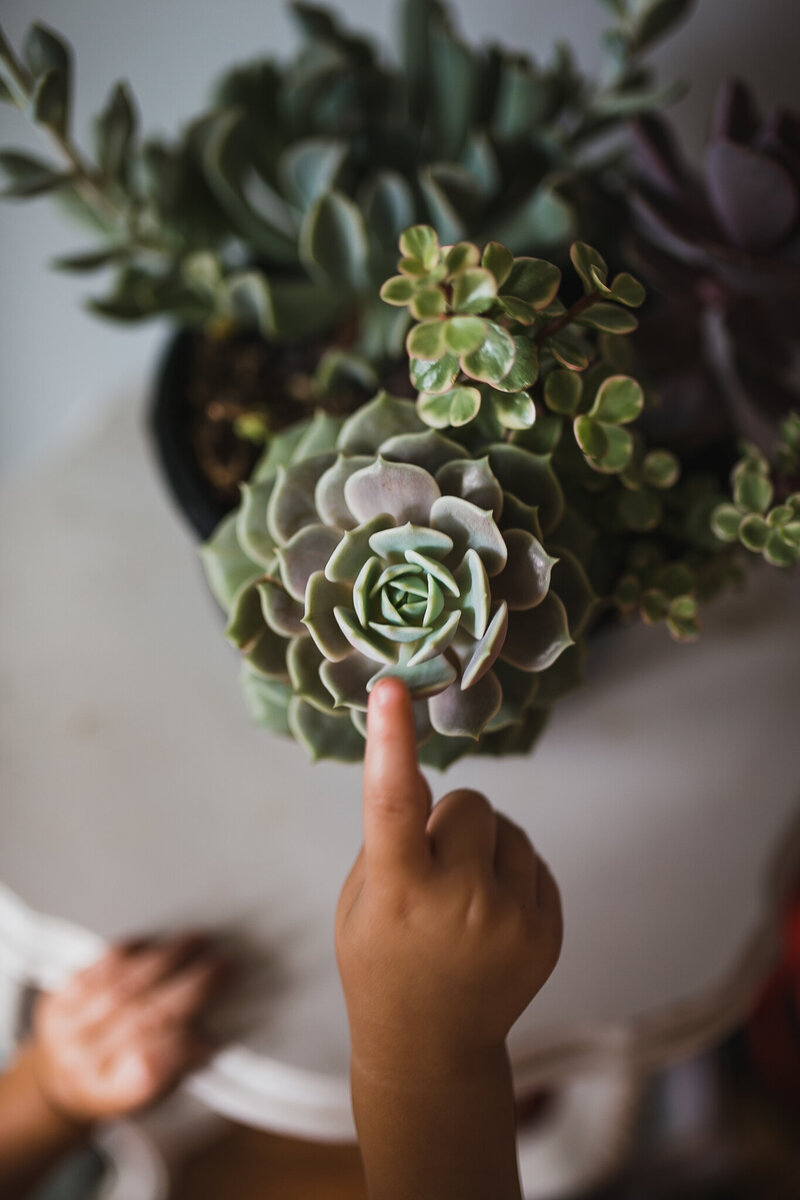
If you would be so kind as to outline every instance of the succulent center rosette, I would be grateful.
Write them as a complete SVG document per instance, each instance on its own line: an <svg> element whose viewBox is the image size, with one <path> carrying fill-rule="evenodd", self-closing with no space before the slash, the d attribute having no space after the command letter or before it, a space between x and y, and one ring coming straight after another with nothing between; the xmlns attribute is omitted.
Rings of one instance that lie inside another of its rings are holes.
<svg viewBox="0 0 800 1200"><path fill-rule="evenodd" d="M315 758L359 759L363 754L367 700L374 683L387 676L400 676L412 693L422 760L442 766L475 747L496 753L527 746L544 723L548 698L538 687L583 629L594 597L577 560L545 549L543 530L555 527L563 515L563 496L547 458L503 442L487 446L478 459L463 445L423 426L412 403L382 394L345 421L321 414L277 438L243 494L242 502L202 551L209 582L229 617L227 636L244 654L244 687L255 719L304 743Z"/></svg>

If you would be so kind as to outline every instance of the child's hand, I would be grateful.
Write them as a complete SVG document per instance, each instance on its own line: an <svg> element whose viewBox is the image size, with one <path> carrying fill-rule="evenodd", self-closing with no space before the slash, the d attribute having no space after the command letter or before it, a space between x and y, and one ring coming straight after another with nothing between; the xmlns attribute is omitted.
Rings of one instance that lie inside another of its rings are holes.
<svg viewBox="0 0 800 1200"><path fill-rule="evenodd" d="M370 699L364 779L364 846L342 891L336 921L337 955L349 1012L354 1064L368 1075L391 1072L396 1081L406 1070L448 1070L502 1048L509 1029L548 978L558 959L562 937L560 895L549 869L536 854L525 833L476 792L461 790L448 793L430 813L430 793L417 765L413 716L408 692L401 683L389 679L375 688Z"/></svg>
<svg viewBox="0 0 800 1200"><path fill-rule="evenodd" d="M215 994L227 968L221 959L211 953L205 940L193 935L162 940L124 944L111 949L103 958L73 978L62 990L43 996L36 1005L32 1037L23 1054L46 1101L62 1115L79 1124L120 1116L153 1102L173 1086L182 1075L205 1061L214 1048L194 1025Z"/></svg>

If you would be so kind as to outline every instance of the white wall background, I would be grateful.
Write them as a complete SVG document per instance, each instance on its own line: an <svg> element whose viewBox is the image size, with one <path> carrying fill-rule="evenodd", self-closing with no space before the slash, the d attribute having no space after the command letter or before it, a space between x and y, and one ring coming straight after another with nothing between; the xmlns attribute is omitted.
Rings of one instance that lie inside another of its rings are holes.
<svg viewBox="0 0 800 1200"><path fill-rule="evenodd" d="M86 246L86 237L43 200L0 205L0 473L18 472L75 433L104 406L123 396L143 404L165 328L156 324L128 328L99 321L81 308L85 295L102 290L102 281L71 278L48 270L48 259ZM81 139L116 78L128 78L137 97L144 129L168 132L203 105L210 82L228 63L271 50L280 55L293 44L293 30L282 0L79 0L0 0L0 22L17 47L31 18L52 24L72 42L78 59L74 126ZM715 90L726 74L738 74L753 82L764 105L783 102L800 109L800 75L796 66L800 38L800 0L698 0L694 17L659 50L656 61L664 78L679 76L691 82L691 93L674 110L693 147L698 150ZM605 24L605 10L592 0L451 0L469 39L489 37L544 57L555 38L568 38L587 67L598 62L598 34ZM351 23L371 30L390 42L394 0L338 0ZM0 116L0 146L42 148L40 137L15 110L3 106Z"/></svg>

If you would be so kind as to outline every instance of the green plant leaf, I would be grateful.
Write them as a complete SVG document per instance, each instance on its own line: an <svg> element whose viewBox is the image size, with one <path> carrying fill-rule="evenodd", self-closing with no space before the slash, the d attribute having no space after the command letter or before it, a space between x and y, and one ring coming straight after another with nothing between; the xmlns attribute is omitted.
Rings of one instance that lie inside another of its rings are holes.
<svg viewBox="0 0 800 1200"><path fill-rule="evenodd" d="M499 421L504 428L512 430L521 430L530 428L534 423L536 416L535 407L532 399L528 392L524 391L512 392L499 392L492 389L491 394L492 407Z"/></svg>
<svg viewBox="0 0 800 1200"><path fill-rule="evenodd" d="M586 415L575 417L573 426L575 438L580 448L589 459L601 460L607 453L609 449L609 443L606 430L599 422Z"/></svg>
<svg viewBox="0 0 800 1200"><path fill-rule="evenodd" d="M453 354L445 354L437 360L411 358L409 372L411 381L416 390L431 393L441 393L450 389L454 383L459 371L458 359Z"/></svg>
<svg viewBox="0 0 800 1200"><path fill-rule="evenodd" d="M547 343L554 357L560 364L569 369L579 371L585 370L591 360L592 352L585 340L580 337L571 329L567 328L562 330L550 338Z"/></svg>
<svg viewBox="0 0 800 1200"><path fill-rule="evenodd" d="M770 526L764 517L760 514L752 513L741 520L738 531L739 539L748 550L759 552L765 548L770 534Z"/></svg>
<svg viewBox="0 0 800 1200"><path fill-rule="evenodd" d="M626 470L631 461L633 453L633 440L631 434L623 427L611 425L604 425L604 430L608 443L608 451L598 460L589 460L591 467L598 472L606 474L618 474Z"/></svg>
<svg viewBox="0 0 800 1200"><path fill-rule="evenodd" d="M641 412L644 404L644 396L640 384L632 377L621 375L615 375L603 381L598 390L589 415L599 421L616 425L626 424L636 419Z"/></svg>
<svg viewBox="0 0 800 1200"><path fill-rule="evenodd" d="M251 270L229 276L225 283L225 304L238 323L247 328L253 328L266 335L274 332L275 320L272 293L266 277L256 270Z"/></svg>
<svg viewBox="0 0 800 1200"><path fill-rule="evenodd" d="M554 412L566 416L571 416L576 413L583 394L583 382L581 376L573 371L557 369L551 372L545 380L544 395L546 405Z"/></svg>
<svg viewBox="0 0 800 1200"><path fill-rule="evenodd" d="M410 357L430 361L438 359L446 352L445 333L448 322L440 320L429 320L413 327L410 331L406 340L406 348Z"/></svg>
<svg viewBox="0 0 800 1200"><path fill-rule="evenodd" d="M635 330L638 326L637 318L631 313L612 304L596 303L582 313L577 319L578 324L617 334L626 334Z"/></svg>
<svg viewBox="0 0 800 1200"><path fill-rule="evenodd" d="M630 307L639 307L646 297L646 291L642 284L633 276L628 273L621 273L616 276L610 286L611 297L615 300Z"/></svg>
<svg viewBox="0 0 800 1200"><path fill-rule="evenodd" d="M453 316L444 323L444 335L445 343L450 351L457 356L474 351L483 343L487 324L478 316Z"/></svg>
<svg viewBox="0 0 800 1200"><path fill-rule="evenodd" d="M43 75L36 81L32 99L32 113L34 120L63 136L67 133L69 121L69 97L66 77L61 71L53 70Z"/></svg>
<svg viewBox="0 0 800 1200"><path fill-rule="evenodd" d="M96 124L96 138L98 162L102 173L108 180L123 180L137 122L133 100L125 83L117 83L113 89L105 108L98 118Z"/></svg>
<svg viewBox="0 0 800 1200"><path fill-rule="evenodd" d="M783 535L783 530L773 529L770 533L763 552L767 562L774 566L781 567L792 567L800 561L800 547L794 543L787 540Z"/></svg>
<svg viewBox="0 0 800 1200"><path fill-rule="evenodd" d="M380 298L392 306L405 306L409 304L415 293L418 286L414 279L406 275L397 275L385 280L380 289Z"/></svg>
<svg viewBox="0 0 800 1200"><path fill-rule="evenodd" d="M575 269L581 280L586 294L590 294L598 290L596 282L591 272L595 271L600 281L605 285L607 277L607 266L603 258L598 251L586 243L578 241L573 243L570 249L570 258Z"/></svg>
<svg viewBox="0 0 800 1200"><path fill-rule="evenodd" d="M639 532L643 532L656 528L660 521L662 513L662 505L656 493L648 489L643 489L636 491L623 491L619 497L617 507L618 515L626 528Z"/></svg>
<svg viewBox="0 0 800 1200"><path fill-rule="evenodd" d="M484 324L484 338L482 344L473 352L462 355L460 362L462 369L470 378L490 383L496 383L506 377L514 364L516 353L516 347L513 337L504 329L495 323L487 321Z"/></svg>
<svg viewBox="0 0 800 1200"><path fill-rule="evenodd" d="M453 280L452 307L457 313L481 313L491 306L497 291L497 284L494 276L488 269L479 267L462 270Z"/></svg>
<svg viewBox="0 0 800 1200"><path fill-rule="evenodd" d="M397 244L401 232L412 224L414 217L414 197L406 178L396 171L387 170L380 172L365 186L362 207L368 228L380 246L389 247Z"/></svg>
<svg viewBox="0 0 800 1200"><path fill-rule="evenodd" d="M304 210L326 193L335 188L348 150L348 143L340 139L320 137L311 137L294 142L285 150L278 163L278 170L289 197Z"/></svg>
<svg viewBox="0 0 800 1200"><path fill-rule="evenodd" d="M363 284L368 250L366 228L360 211L350 198L337 191L332 191L319 198L309 210L301 226L299 237L301 254L310 271L317 274L321 272L335 284L357 288Z"/></svg>
<svg viewBox="0 0 800 1200"><path fill-rule="evenodd" d="M429 225L420 224L407 229L400 235L399 246L402 254L406 257L418 260L426 271L436 266L440 257L440 249L438 237L435 230Z"/></svg>
<svg viewBox="0 0 800 1200"><path fill-rule="evenodd" d="M480 264L493 273L499 290L506 281L511 271L514 261L513 256L509 250L499 242L489 242L484 249Z"/></svg>
<svg viewBox="0 0 800 1200"><path fill-rule="evenodd" d="M128 257L130 253L130 248L122 246L123 247L110 247L102 250L50 259L50 266L54 269L74 273L81 273L88 272L111 265Z"/></svg>
<svg viewBox="0 0 800 1200"><path fill-rule="evenodd" d="M712 514L711 521L712 530L719 539L726 542L733 542L737 540L739 531L743 516L742 511L733 504L727 503L718 505Z"/></svg>
<svg viewBox="0 0 800 1200"><path fill-rule="evenodd" d="M773 493L773 488L769 478L754 472L748 472L741 475L736 481L734 487L734 501L741 508L751 512L764 513L769 507Z"/></svg>
<svg viewBox="0 0 800 1200"><path fill-rule="evenodd" d="M516 348L516 352L514 362L509 372L499 381L494 385L498 390L506 392L521 392L531 387L537 381L539 370L538 348L530 338L518 336L513 338Z"/></svg>
<svg viewBox="0 0 800 1200"><path fill-rule="evenodd" d="M434 428L457 427L469 423L477 414L481 404L481 395L477 388L460 386L440 394L421 393L418 399L418 412L423 421Z"/></svg>
<svg viewBox="0 0 800 1200"><path fill-rule="evenodd" d="M470 242L459 242L449 248L445 256L444 264L448 275L452 275L478 266L480 259L480 252L477 246Z"/></svg>
<svg viewBox="0 0 800 1200"><path fill-rule="evenodd" d="M502 296L510 296L529 304L538 311L547 307L557 295L561 280L561 272L557 267L543 259L523 257L515 259L501 290Z"/></svg>
<svg viewBox="0 0 800 1200"><path fill-rule="evenodd" d="M414 318L422 320L444 314L447 306L444 294L440 288L434 287L418 289L410 302L410 310Z"/></svg>
<svg viewBox="0 0 800 1200"><path fill-rule="evenodd" d="M63 75L68 87L70 81L71 67L71 52L67 43L53 30L37 20L30 26L23 43L23 58L28 69L36 81L48 73L55 71Z"/></svg>
<svg viewBox="0 0 800 1200"><path fill-rule="evenodd" d="M0 178L5 179L5 185L0 193L5 198L28 198L51 192L72 182L72 174L63 173L46 163L26 153L9 150L0 152Z"/></svg>
<svg viewBox="0 0 800 1200"><path fill-rule="evenodd" d="M642 477L644 482L655 488L667 489L673 487L680 475L680 463L677 457L669 451L663 450L654 450L647 453L642 463Z"/></svg>

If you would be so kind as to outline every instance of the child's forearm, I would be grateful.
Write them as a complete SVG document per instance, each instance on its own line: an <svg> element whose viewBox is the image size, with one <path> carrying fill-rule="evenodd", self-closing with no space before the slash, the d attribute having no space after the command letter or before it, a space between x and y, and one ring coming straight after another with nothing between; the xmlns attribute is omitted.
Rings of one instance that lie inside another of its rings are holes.
<svg viewBox="0 0 800 1200"><path fill-rule="evenodd" d="M85 1141L89 1133L89 1126L68 1117L49 1102L38 1081L35 1064L35 1049L26 1046L19 1054L7 1072L0 1079L0 1200L20 1200L41 1181L50 1169L67 1153Z"/></svg>
<svg viewBox="0 0 800 1200"><path fill-rule="evenodd" d="M510 1067L504 1045L480 1053L469 1063L439 1063L417 1047L400 1048L397 1063L377 1066L354 1055L351 1068L351 1086L354 1112L370 1200L517 1200L521 1197L516 1154L514 1101Z"/></svg>

